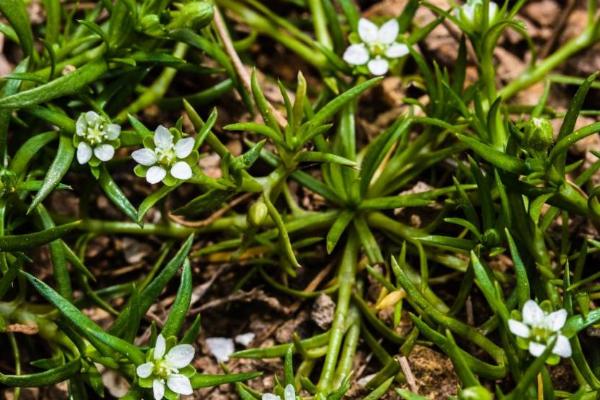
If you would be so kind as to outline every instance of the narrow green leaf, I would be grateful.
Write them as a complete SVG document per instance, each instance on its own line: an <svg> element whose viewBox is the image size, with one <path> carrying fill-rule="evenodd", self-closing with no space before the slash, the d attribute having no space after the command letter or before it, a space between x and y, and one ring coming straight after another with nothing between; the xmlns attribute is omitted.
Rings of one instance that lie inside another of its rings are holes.
<svg viewBox="0 0 600 400"><path fill-rule="evenodd" d="M36 387L54 385L78 374L81 368L81 360L78 358L58 367L52 368L42 372L29 374L15 375L8 375L0 374L0 384L10 387Z"/></svg>
<svg viewBox="0 0 600 400"><path fill-rule="evenodd" d="M105 166L103 164L98 181L102 189L107 196L113 203L120 210L128 217L134 221L138 221L138 212L121 190L114 180L112 178Z"/></svg>
<svg viewBox="0 0 600 400"><path fill-rule="evenodd" d="M192 285L192 273L189 259L185 259L183 266L183 272L181 278L181 282L174 302L168 315L167 320L163 326L162 333L164 337L174 336L177 335L183 324L189 308L192 295L193 286Z"/></svg>
<svg viewBox="0 0 600 400"><path fill-rule="evenodd" d="M48 243L60 238L70 231L78 227L82 223L79 221L57 226L56 227L33 233L26 234L8 235L0 236L0 252L7 251L25 251Z"/></svg>
<svg viewBox="0 0 600 400"><path fill-rule="evenodd" d="M192 388L197 389L206 387L210 387L217 386L223 384L246 381L253 379L262 375L262 373L258 372L248 372L246 373L233 374L221 375L213 375L196 373L195 375L190 378L192 386Z"/></svg>
<svg viewBox="0 0 600 400"><path fill-rule="evenodd" d="M354 216L354 212L349 210L343 210L338 216L335 221L332 225L328 232L326 239L326 245L327 253L331 254L338 242L341 236L350 222Z"/></svg>
<svg viewBox="0 0 600 400"><path fill-rule="evenodd" d="M17 35L22 49L27 56L33 56L33 44L34 40L28 13L25 4L22 0L2 0L0 3L0 12L7 18Z"/></svg>

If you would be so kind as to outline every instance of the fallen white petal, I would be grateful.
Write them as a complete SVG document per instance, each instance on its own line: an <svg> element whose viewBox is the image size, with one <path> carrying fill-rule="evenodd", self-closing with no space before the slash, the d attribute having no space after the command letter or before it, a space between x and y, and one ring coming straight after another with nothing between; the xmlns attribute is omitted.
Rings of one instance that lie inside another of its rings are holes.
<svg viewBox="0 0 600 400"><path fill-rule="evenodd" d="M206 344L211 355L213 355L218 362L227 362L230 356L234 351L234 344L233 340L229 338L219 337L215 337L206 339Z"/></svg>
<svg viewBox="0 0 600 400"><path fill-rule="evenodd" d="M147 182L151 184L155 184L162 181L165 177L166 175L166 170L163 168L159 166L153 166L148 169L148 170L146 174L146 178Z"/></svg>
<svg viewBox="0 0 600 400"><path fill-rule="evenodd" d="M174 164L170 171L171 175L176 178L182 180L186 180L191 178L192 176L192 171L190 166L184 161L181 161Z"/></svg>
<svg viewBox="0 0 600 400"><path fill-rule="evenodd" d="M564 309L562 309L551 313L545 317L546 327L550 330L554 332L558 332L565 324L567 317L567 311Z"/></svg>
<svg viewBox="0 0 600 400"><path fill-rule="evenodd" d="M370 44L376 42L378 37L379 28L373 23L367 19L361 18L358 24L358 32L359 36L364 43Z"/></svg>
<svg viewBox="0 0 600 400"><path fill-rule="evenodd" d="M572 353L572 349L569 341L568 338L563 335L559 335L552 351L555 354L559 356L564 358L568 358L571 357Z"/></svg>
<svg viewBox="0 0 600 400"><path fill-rule="evenodd" d="M409 53L409 49L407 45L399 43L394 43L388 47L385 54L387 58L399 58L404 56L408 54Z"/></svg>
<svg viewBox="0 0 600 400"><path fill-rule="evenodd" d="M152 150L145 148L136 150L131 154L133 159L139 164L146 166L150 166L156 163L157 159L156 154Z"/></svg>
<svg viewBox="0 0 600 400"><path fill-rule="evenodd" d="M100 160L104 162L111 160L114 157L115 151L114 147L108 144L102 144L94 148L94 155Z"/></svg>
<svg viewBox="0 0 600 400"><path fill-rule="evenodd" d="M262 395L261 400L281 400L280 396L275 395L270 393L266 393Z"/></svg>
<svg viewBox="0 0 600 400"><path fill-rule="evenodd" d="M176 346L169 350L165 357L165 359L170 366L180 369L185 367L190 364L194 356L195 352L194 347L189 344L181 344Z"/></svg>
<svg viewBox="0 0 600 400"><path fill-rule="evenodd" d="M545 320L545 313L536 302L532 300L528 300L524 305L522 314L524 323L530 326L534 326L538 327L543 325Z"/></svg>
<svg viewBox="0 0 600 400"><path fill-rule="evenodd" d="M109 124L106 130L106 136L108 140L116 140L120 135L121 130L121 126L117 124Z"/></svg>
<svg viewBox="0 0 600 400"><path fill-rule="evenodd" d="M165 385L163 380L155 379L153 381L153 391L154 399L156 400L160 400L164 397L165 389Z"/></svg>
<svg viewBox="0 0 600 400"><path fill-rule="evenodd" d="M80 142L78 145L77 150L77 158L78 162L82 165L87 163L91 158L93 153L91 148L88 143L84 142Z"/></svg>
<svg viewBox="0 0 600 400"><path fill-rule="evenodd" d="M284 392L284 400L296 400L294 385L289 384L285 387Z"/></svg>
<svg viewBox="0 0 600 400"><path fill-rule="evenodd" d="M371 73L372 74L377 76L384 75L388 70L389 66L388 61L382 58L377 58L372 60L367 64L368 68Z"/></svg>
<svg viewBox="0 0 600 400"><path fill-rule="evenodd" d="M235 342L242 345L246 347L253 341L256 335L252 332L248 332L248 333L238 335L234 338Z"/></svg>
<svg viewBox="0 0 600 400"><path fill-rule="evenodd" d="M177 141L175 145L175 153L178 158L182 159L190 155L193 149L195 141L193 137L189 137L187 138L183 138Z"/></svg>
<svg viewBox="0 0 600 400"><path fill-rule="evenodd" d="M377 375L375 374L371 374L361 377L357 382L357 383L359 386L365 388L369 381L370 381Z"/></svg>
<svg viewBox="0 0 600 400"><path fill-rule="evenodd" d="M178 394L185 395L192 395L193 391L189 378L183 375L179 374L173 374L167 377L167 385L170 390Z"/></svg>
<svg viewBox="0 0 600 400"><path fill-rule="evenodd" d="M139 365L136 370L137 375L141 378L147 378L152 374L153 368L153 363L149 362L146 362L146 363Z"/></svg>
<svg viewBox="0 0 600 400"><path fill-rule="evenodd" d="M543 354L546 348L546 346L535 342L530 342L528 347L529 351L533 356L538 357Z"/></svg>
<svg viewBox="0 0 600 400"><path fill-rule="evenodd" d="M390 44L394 42L398 36L399 30L399 26L397 21L395 18L388 21L381 26L378 31L378 39L377 37L378 42L385 44Z"/></svg>
<svg viewBox="0 0 600 400"><path fill-rule="evenodd" d="M155 360L159 360L162 359L165 353L166 349L166 341L164 337L160 334L159 334L156 340L153 356Z"/></svg>
<svg viewBox="0 0 600 400"><path fill-rule="evenodd" d="M519 321L511 319L508 320L508 325L511 332L517 336L524 338L528 338L530 335L530 330L528 326Z"/></svg>
<svg viewBox="0 0 600 400"><path fill-rule="evenodd" d="M369 61L370 56L368 50L364 44L355 44L349 46L345 51L343 55L343 59L349 64L354 65L363 65Z"/></svg>
<svg viewBox="0 0 600 400"><path fill-rule="evenodd" d="M173 142L173 136L169 130L165 127L163 125L159 125L156 129L154 135L154 142L156 146L161 149L171 149Z"/></svg>

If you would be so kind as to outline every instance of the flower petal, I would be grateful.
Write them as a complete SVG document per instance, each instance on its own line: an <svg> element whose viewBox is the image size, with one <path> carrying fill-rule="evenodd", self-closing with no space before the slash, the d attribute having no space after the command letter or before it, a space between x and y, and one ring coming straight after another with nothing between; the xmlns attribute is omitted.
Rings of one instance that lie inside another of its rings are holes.
<svg viewBox="0 0 600 400"><path fill-rule="evenodd" d="M93 111L88 111L85 115L86 120L88 124L89 125L93 125L99 122L100 118L101 118L99 114Z"/></svg>
<svg viewBox="0 0 600 400"><path fill-rule="evenodd" d="M102 144L94 148L94 155L100 160L105 162L110 160L114 157L115 151L114 147L109 144Z"/></svg>
<svg viewBox="0 0 600 400"><path fill-rule="evenodd" d="M281 400L280 396L275 395L270 393L266 393L262 395L261 400Z"/></svg>
<svg viewBox="0 0 600 400"><path fill-rule="evenodd" d="M175 163L171 169L170 172L172 176L178 179L182 180L186 180L191 178L192 176L192 171L190 166L184 161L180 161L176 163Z"/></svg>
<svg viewBox="0 0 600 400"><path fill-rule="evenodd" d="M373 43L377 41L379 29L376 25L367 19L361 18L358 24L358 32L359 36L363 42L369 44Z"/></svg>
<svg viewBox="0 0 600 400"><path fill-rule="evenodd" d="M521 322L513 319L509 319L508 322L508 326L511 332L518 337L527 338L530 336L530 330L528 326Z"/></svg>
<svg viewBox="0 0 600 400"><path fill-rule="evenodd" d="M565 324L567 317L567 311L564 309L562 309L551 313L545 317L546 328L554 332L558 332Z"/></svg>
<svg viewBox="0 0 600 400"><path fill-rule="evenodd" d="M109 140L116 140L120 135L121 130L121 126L117 124L109 124L106 129L106 138Z"/></svg>
<svg viewBox="0 0 600 400"><path fill-rule="evenodd" d="M173 144L173 136L169 130L165 127L163 125L159 125L156 129L154 135L154 142L156 146L161 149L168 149L172 148Z"/></svg>
<svg viewBox="0 0 600 400"><path fill-rule="evenodd" d="M355 44L349 46L345 51L343 55L343 59L350 65L363 65L369 61L370 56L368 50L364 44Z"/></svg>
<svg viewBox="0 0 600 400"><path fill-rule="evenodd" d="M498 5L494 2L490 1L489 3L488 10L488 23L491 24L495 19L498 12Z"/></svg>
<svg viewBox="0 0 600 400"><path fill-rule="evenodd" d="M555 354L561 356L559 357L567 358L571 357L572 353L572 350L571 345L568 339L568 338L563 335L559 335L552 351Z"/></svg>
<svg viewBox="0 0 600 400"><path fill-rule="evenodd" d="M157 400L162 400L164 396L165 390L165 385L163 380L155 379L153 381L153 391L154 399Z"/></svg>
<svg viewBox="0 0 600 400"><path fill-rule="evenodd" d="M82 165L87 163L91 158L93 153L91 148L88 143L84 142L80 142L78 145L77 150L77 158L78 162Z"/></svg>
<svg viewBox="0 0 600 400"><path fill-rule="evenodd" d="M185 395L192 395L193 391L189 378L183 375L179 374L173 374L168 376L167 381L167 385L170 390L178 394Z"/></svg>
<svg viewBox="0 0 600 400"><path fill-rule="evenodd" d="M148 170L146 174L146 179L148 183L153 184L160 182L164 179L166 175L166 171L163 167L157 166L153 166L148 169ZM163 349L163 354L160 356L164 355L164 350Z"/></svg>
<svg viewBox="0 0 600 400"><path fill-rule="evenodd" d="M380 27L378 31L378 36L377 38L378 42L385 44L390 44L394 42L398 36L399 30L399 24L395 18L389 20Z"/></svg>
<svg viewBox="0 0 600 400"><path fill-rule="evenodd" d="M296 400L295 391L295 389L293 385L291 384L289 384L285 387L284 392L284 400Z"/></svg>
<svg viewBox="0 0 600 400"><path fill-rule="evenodd" d="M145 148L139 149L134 151L131 155L134 160L140 165L149 166L153 165L157 162L157 158L155 153L152 150Z"/></svg>
<svg viewBox="0 0 600 400"><path fill-rule="evenodd" d="M377 75L375 76L383 75L388 71L389 67L388 61L382 58L378 57L368 62L367 66L372 75Z"/></svg>
<svg viewBox="0 0 600 400"><path fill-rule="evenodd" d="M87 121L85 115L86 114L81 114L77 120L76 123L76 132L78 136L85 136L85 135L87 128Z"/></svg>
<svg viewBox="0 0 600 400"><path fill-rule="evenodd" d="M153 363L149 362L140 365L136 368L136 372L139 377L142 378L147 378L152 374L153 368Z"/></svg>
<svg viewBox="0 0 600 400"><path fill-rule="evenodd" d="M160 334L159 334L156 340L153 356L155 360L159 360L162 359L165 354L166 348L166 341L164 337Z"/></svg>
<svg viewBox="0 0 600 400"><path fill-rule="evenodd" d="M389 58L399 58L404 56L408 54L409 53L409 49L407 45L399 43L392 43L387 49L385 55Z"/></svg>
<svg viewBox="0 0 600 400"><path fill-rule="evenodd" d="M543 326L545 319L545 313L534 300L529 300L524 304L522 313L523 315L523 322L530 326Z"/></svg>
<svg viewBox="0 0 600 400"><path fill-rule="evenodd" d="M175 153L178 158L182 159L190 155L193 149L195 141L193 137L186 137L188 138L183 138L177 141L175 145Z"/></svg>
<svg viewBox="0 0 600 400"><path fill-rule="evenodd" d="M546 348L546 346L539 343L534 342L530 342L529 345L529 351L533 356L538 357L543 354Z"/></svg>
<svg viewBox="0 0 600 400"><path fill-rule="evenodd" d="M229 360L229 356L234 352L234 343L232 339L221 337L213 337L211 338L207 338L205 341L209 351L215 358L219 362L226 362Z"/></svg>
<svg viewBox="0 0 600 400"><path fill-rule="evenodd" d="M190 364L195 354L195 350L193 346L188 344L181 344L171 348L166 355L165 359L169 365L180 370Z"/></svg>
<svg viewBox="0 0 600 400"><path fill-rule="evenodd" d="M244 347L248 347L252 341L253 341L256 336L253 332L247 332L249 333L240 334L236 336L235 335L234 341L239 344L243 345Z"/></svg>

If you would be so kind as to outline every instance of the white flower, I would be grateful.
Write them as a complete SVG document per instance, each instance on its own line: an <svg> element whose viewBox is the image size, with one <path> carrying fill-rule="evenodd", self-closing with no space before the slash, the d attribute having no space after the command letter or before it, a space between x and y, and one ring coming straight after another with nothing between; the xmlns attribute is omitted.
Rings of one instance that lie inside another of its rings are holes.
<svg viewBox="0 0 600 400"><path fill-rule="evenodd" d="M178 395L189 395L193 393L191 383L188 377L179 373L180 370L188 366L191 362L195 353L193 346L186 344L180 344L175 346L166 353L166 340L161 334L157 338L154 350L152 360L138 366L136 370L137 376L144 379L152 377L152 387L155 400L161 400L165 395L166 387Z"/></svg>
<svg viewBox="0 0 600 400"><path fill-rule="evenodd" d="M295 400L296 398L295 390L293 385L289 384L285 387L284 392L284 400ZM281 397L277 395L269 393L265 393L264 395L263 393L261 400L281 400Z"/></svg>
<svg viewBox="0 0 600 400"><path fill-rule="evenodd" d="M549 313L544 312L540 306L533 300L528 300L524 305L522 312L522 322L513 319L509 319L508 324L510 331L518 337L524 339L528 342L527 347L529 351L533 356L538 357L545 351L548 343L556 337L556 342L551 352L555 355L565 358L571 357L572 351L570 343L567 337L561 334L561 330L564 326L567 318L567 311L563 309Z"/></svg>
<svg viewBox="0 0 600 400"><path fill-rule="evenodd" d="M76 122L76 137L74 138L77 148L77 160L82 165L88 163L94 156L98 160L104 162L111 160L115 153L115 147L118 146L118 139L120 135L121 128L118 124L113 124L106 118L101 116L93 111L89 111L80 115Z"/></svg>
<svg viewBox="0 0 600 400"><path fill-rule="evenodd" d="M391 19L379 27L365 18L360 18L358 25L358 34L362 42L358 44L353 44L348 47L343 55L343 59L350 65L366 65L372 75L383 75L389 70L389 61L406 55L410 52L407 45L396 42L399 32L399 26L396 19Z"/></svg>
<svg viewBox="0 0 600 400"><path fill-rule="evenodd" d="M462 22L465 27L470 31L477 31L481 29L482 18L481 11L483 8L483 0L467 0L467 2L458 8L455 9L455 15L458 20ZM498 5L490 0L488 8L488 24L492 24L496 18L498 11Z"/></svg>
<svg viewBox="0 0 600 400"><path fill-rule="evenodd" d="M132 153L132 158L139 164L148 168L145 176L147 181L152 184L160 182L166 177L168 172L174 178L181 180L189 180L192 176L192 170L190 166L184 159L190 156L194 148L195 139L191 137L181 138L175 144L172 133L165 127L161 125L156 128L153 139L154 143L154 149L144 148L137 150Z"/></svg>

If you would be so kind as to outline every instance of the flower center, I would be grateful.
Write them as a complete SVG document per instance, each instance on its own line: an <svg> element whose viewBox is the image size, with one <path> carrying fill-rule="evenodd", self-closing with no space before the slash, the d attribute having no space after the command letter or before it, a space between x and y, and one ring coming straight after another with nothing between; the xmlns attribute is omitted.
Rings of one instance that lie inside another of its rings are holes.
<svg viewBox="0 0 600 400"><path fill-rule="evenodd" d="M551 336L552 332L545 328L546 327L535 326L531 328L531 332L530 336L537 342L541 342L543 343L547 341Z"/></svg>
<svg viewBox="0 0 600 400"><path fill-rule="evenodd" d="M103 123L98 123L88 127L85 133L85 137L87 142L91 145L96 145L102 143L104 140L106 135L105 131L105 127Z"/></svg>
<svg viewBox="0 0 600 400"><path fill-rule="evenodd" d="M176 159L176 155L174 151L175 150L171 148L167 149L163 149L157 148L155 150L157 157L159 163L166 166L170 166L175 160Z"/></svg>
<svg viewBox="0 0 600 400"><path fill-rule="evenodd" d="M387 45L383 43L375 42L376 43L372 43L369 47L370 52L372 56L381 56L385 55L385 51L387 50L388 45Z"/></svg>
<svg viewBox="0 0 600 400"><path fill-rule="evenodd" d="M159 360L154 363L154 375L164 379L167 379L169 375L176 374L179 370L170 366L163 360Z"/></svg>

